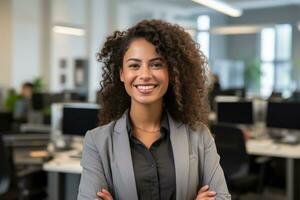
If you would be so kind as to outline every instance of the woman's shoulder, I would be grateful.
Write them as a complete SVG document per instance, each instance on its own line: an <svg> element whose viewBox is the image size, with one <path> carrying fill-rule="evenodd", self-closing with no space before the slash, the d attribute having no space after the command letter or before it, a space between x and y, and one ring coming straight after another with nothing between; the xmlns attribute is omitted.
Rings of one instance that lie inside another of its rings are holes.
<svg viewBox="0 0 300 200"><path fill-rule="evenodd" d="M102 140L106 140L104 139L110 138L111 135L114 130L114 126L116 122L117 121L113 121L109 123L101 126L99 126L95 128L88 131L87 132L85 135L85 139L90 138L95 141Z"/></svg>
<svg viewBox="0 0 300 200"><path fill-rule="evenodd" d="M186 125L187 127L188 132L190 139L190 140L195 141L200 141L204 142L210 140L212 137L212 135L207 125L206 125L202 123L195 127L193 129L193 127Z"/></svg>
<svg viewBox="0 0 300 200"><path fill-rule="evenodd" d="M205 134L210 134L210 131L207 125L203 123L200 124L195 127L192 127L188 125L186 125L187 128L190 134L202 135Z"/></svg>

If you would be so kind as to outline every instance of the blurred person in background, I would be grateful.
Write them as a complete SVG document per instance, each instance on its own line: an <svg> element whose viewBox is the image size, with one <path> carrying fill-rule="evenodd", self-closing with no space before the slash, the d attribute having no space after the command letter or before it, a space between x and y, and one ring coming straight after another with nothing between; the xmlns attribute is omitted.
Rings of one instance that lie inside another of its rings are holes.
<svg viewBox="0 0 300 200"><path fill-rule="evenodd" d="M31 108L31 101L33 90L33 84L29 82L24 82L21 87L20 95L18 97L15 103L14 108L13 115L14 113L14 119L20 123L27 122L28 118L28 114Z"/></svg>

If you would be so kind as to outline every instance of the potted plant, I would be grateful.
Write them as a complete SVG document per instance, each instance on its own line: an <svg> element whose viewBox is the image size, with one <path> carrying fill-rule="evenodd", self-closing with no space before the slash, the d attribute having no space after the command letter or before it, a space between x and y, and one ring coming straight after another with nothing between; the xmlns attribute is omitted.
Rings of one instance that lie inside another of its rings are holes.
<svg viewBox="0 0 300 200"><path fill-rule="evenodd" d="M260 92L260 79L261 75L260 62L258 59L251 59L253 60L245 61L246 65L244 73L245 86L247 89L255 94L259 94Z"/></svg>

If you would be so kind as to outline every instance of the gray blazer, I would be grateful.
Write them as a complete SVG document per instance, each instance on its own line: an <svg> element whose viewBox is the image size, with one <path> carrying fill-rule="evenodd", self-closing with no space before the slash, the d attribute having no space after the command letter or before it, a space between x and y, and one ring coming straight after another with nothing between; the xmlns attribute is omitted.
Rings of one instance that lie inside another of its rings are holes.
<svg viewBox="0 0 300 200"><path fill-rule="evenodd" d="M85 137L81 163L83 169L79 189L78 200L92 200L96 199L96 192L103 188L107 188L114 197L114 200L138 200L137 192L130 149L129 139L126 127L127 113L126 111L121 118L115 121L87 132ZM197 193L200 187L206 184L210 186L210 189L217 192L216 200L220 200L231 199L227 187L222 169L219 163L219 156L217 153L214 141L207 127L203 126L195 131L191 130L186 124L175 121L168 112L168 117L170 129L170 138L173 150L176 178L176 200L186 200L195 199Z"/></svg>

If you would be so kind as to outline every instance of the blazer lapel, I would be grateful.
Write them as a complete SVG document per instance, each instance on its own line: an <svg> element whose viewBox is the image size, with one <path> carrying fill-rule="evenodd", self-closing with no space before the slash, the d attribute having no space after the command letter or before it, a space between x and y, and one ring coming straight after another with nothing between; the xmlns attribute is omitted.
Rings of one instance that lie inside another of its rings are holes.
<svg viewBox="0 0 300 200"><path fill-rule="evenodd" d="M170 128L170 138L172 146L174 159L175 168L176 176L176 199L179 200L183 199L187 199L188 184L189 174L189 150L188 137L186 129L184 124L176 121L172 118L170 114L168 113L169 124Z"/></svg>
<svg viewBox="0 0 300 200"><path fill-rule="evenodd" d="M133 167L130 147L128 134L127 131L126 126L127 114L127 110L119 120L117 120L114 130L115 135L114 133L115 144L113 147L114 154L116 159L117 168L119 169L120 176L117 181L120 181L119 186L120 184L120 188L118 188L119 192L122 196L119 198L124 199L138 200L136 185Z"/></svg>

